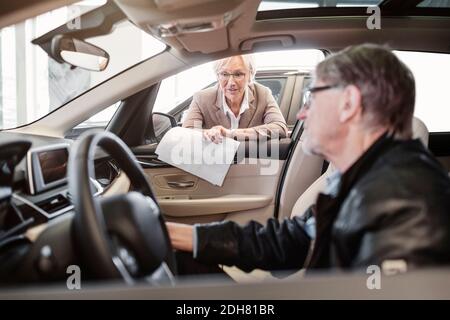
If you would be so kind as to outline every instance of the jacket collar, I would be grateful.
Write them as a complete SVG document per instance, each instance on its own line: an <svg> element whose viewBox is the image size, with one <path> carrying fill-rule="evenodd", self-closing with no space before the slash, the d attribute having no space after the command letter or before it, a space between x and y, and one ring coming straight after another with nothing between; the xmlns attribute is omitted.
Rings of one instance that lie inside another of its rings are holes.
<svg viewBox="0 0 450 320"><path fill-rule="evenodd" d="M343 173L339 190L338 195L341 199L345 198L350 190L359 179L366 173L367 173L379 157L387 151L393 144L394 140L392 136L386 132L373 143L348 170Z"/></svg>
<svg viewBox="0 0 450 320"><path fill-rule="evenodd" d="M361 177L366 174L379 158L383 154L393 146L394 141L391 135L385 133L369 147L359 159L345 172L342 175L337 193L337 195L329 195L320 193L317 198L315 205L311 208L316 220L316 237L314 241L314 247L309 260L307 263L308 268L317 268L330 266L330 248L332 240L332 228L342 205L351 190Z"/></svg>

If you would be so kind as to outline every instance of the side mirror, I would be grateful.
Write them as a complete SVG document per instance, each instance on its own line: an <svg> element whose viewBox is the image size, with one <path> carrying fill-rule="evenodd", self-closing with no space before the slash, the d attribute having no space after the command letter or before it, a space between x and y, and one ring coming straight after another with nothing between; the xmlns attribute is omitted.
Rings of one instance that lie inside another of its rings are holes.
<svg viewBox="0 0 450 320"><path fill-rule="evenodd" d="M82 40L70 37L68 36L58 35L53 38L51 44L51 52L54 59L61 63L65 62L73 66L93 71L103 71L107 66L109 62L109 54L104 50L96 46Z"/></svg>
<svg viewBox="0 0 450 320"><path fill-rule="evenodd" d="M159 112L154 112L152 115L153 126L154 130L155 138L157 139L158 143L167 131L174 127L177 127L177 122L175 118L171 115Z"/></svg>

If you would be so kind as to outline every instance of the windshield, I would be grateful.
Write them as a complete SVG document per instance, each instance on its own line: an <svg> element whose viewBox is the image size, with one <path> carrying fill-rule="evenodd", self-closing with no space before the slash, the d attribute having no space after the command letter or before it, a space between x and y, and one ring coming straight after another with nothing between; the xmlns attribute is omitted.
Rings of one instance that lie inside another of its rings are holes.
<svg viewBox="0 0 450 320"><path fill-rule="evenodd" d="M75 23L73 19L106 3L107 1L87 0L40 15L17 24L0 29L0 129L14 128L34 121L42 117L93 87L126 69L163 51L166 46L161 42L138 28L128 21L124 21L116 25L110 34L86 39L86 41L100 47L108 52L110 56L110 61L106 69L100 73L79 68L72 68L67 64L61 64L50 58L39 46L31 44L32 40L65 23Z"/></svg>

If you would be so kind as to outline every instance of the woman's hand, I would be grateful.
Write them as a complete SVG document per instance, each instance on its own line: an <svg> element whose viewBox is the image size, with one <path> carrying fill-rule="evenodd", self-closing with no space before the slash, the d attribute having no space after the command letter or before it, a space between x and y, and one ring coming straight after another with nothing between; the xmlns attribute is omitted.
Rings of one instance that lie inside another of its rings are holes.
<svg viewBox="0 0 450 320"><path fill-rule="evenodd" d="M203 131L203 134L205 138L212 142L217 144L222 142L224 136L225 137L230 136L232 135L231 130L225 128L225 127L219 125Z"/></svg>

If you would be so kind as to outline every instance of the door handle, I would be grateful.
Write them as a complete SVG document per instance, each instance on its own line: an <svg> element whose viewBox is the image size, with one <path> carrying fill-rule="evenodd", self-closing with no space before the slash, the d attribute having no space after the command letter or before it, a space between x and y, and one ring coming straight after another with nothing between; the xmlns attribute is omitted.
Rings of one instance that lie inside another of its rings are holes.
<svg viewBox="0 0 450 320"><path fill-rule="evenodd" d="M166 183L173 188L189 188L194 186L194 181L179 181L181 182L174 181L170 181Z"/></svg>

